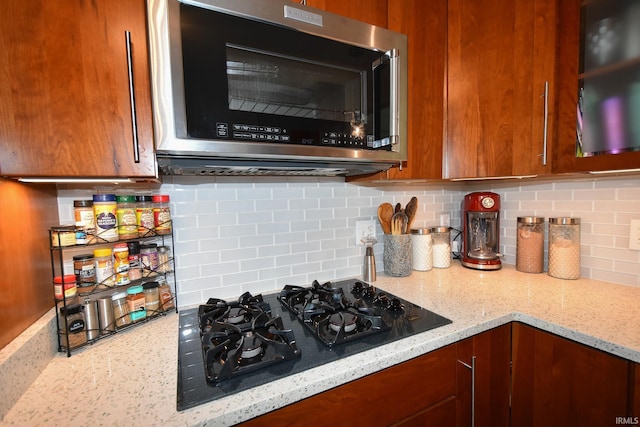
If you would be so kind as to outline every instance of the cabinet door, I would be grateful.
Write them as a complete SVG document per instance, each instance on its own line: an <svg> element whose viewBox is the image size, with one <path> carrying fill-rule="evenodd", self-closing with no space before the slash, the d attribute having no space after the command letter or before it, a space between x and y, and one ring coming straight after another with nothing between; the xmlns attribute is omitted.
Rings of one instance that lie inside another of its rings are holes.
<svg viewBox="0 0 640 427"><path fill-rule="evenodd" d="M545 116L547 137L552 136L555 123L554 108L557 0L492 0L480 2L449 0L448 20L447 93L447 127L445 147L445 178L473 178L551 173L552 145L548 139L545 153ZM545 108L545 81L549 86Z"/></svg>
<svg viewBox="0 0 640 427"><path fill-rule="evenodd" d="M511 349L511 324L493 329L457 343L457 419L459 427L473 425L477 427L485 426L490 427L509 426L510 371Z"/></svg>
<svg viewBox="0 0 640 427"><path fill-rule="evenodd" d="M84 177L119 176L156 177L156 169L153 148L149 70L147 50L145 0L100 0L90 1L70 0L62 6L57 2L41 0L0 1L0 151L0 174L7 176L80 176ZM131 33L132 68L136 110L139 159L135 159L125 30Z"/></svg>
<svg viewBox="0 0 640 427"><path fill-rule="evenodd" d="M628 380L630 372L629 362L625 360L554 335L515 322L513 326L512 415L512 425L516 426L585 425L600 426L615 424L616 417L621 417L627 415L628 395Z"/></svg>
<svg viewBox="0 0 640 427"><path fill-rule="evenodd" d="M416 358L295 403L242 424L244 426L284 425L291 426L333 426L340 424L363 426L379 426L400 423L399 425L416 425L429 419L429 423L419 425L444 426L455 425L455 406L448 402L455 392L456 348L454 344Z"/></svg>
<svg viewBox="0 0 640 427"><path fill-rule="evenodd" d="M627 114L619 121L612 115L607 123L602 102L599 114L592 115L586 114L583 120L586 126L599 128L601 132L595 132L600 139L608 139L612 133L616 135L623 135L630 141L635 140L636 144L640 142L640 129L637 117L640 106L640 84L637 76L640 69L640 58L614 60L591 72L580 73L580 39L586 37L581 32L581 4L586 8L603 5L606 10L613 11L624 5L636 8L622 14L630 20L636 19L640 10L637 2L617 2L614 8L608 2L586 2L578 0L561 1L560 17L561 25L558 75L560 91L558 107L559 123L557 131L554 171L558 173L565 173L591 171L612 171L624 169L637 169L640 165L640 151L598 155L583 157L576 157L576 132L579 79L601 79L614 82L617 91L623 98L622 111ZM628 26L612 17L609 21L619 25L625 30L615 36L623 38L624 34L633 31L633 26L637 27L637 21ZM620 55L624 55L624 49L638 45L636 40L623 40L611 46L615 48L620 47ZM602 128L613 124L622 126L611 129L608 133ZM629 84L630 79L635 79L635 83Z"/></svg>

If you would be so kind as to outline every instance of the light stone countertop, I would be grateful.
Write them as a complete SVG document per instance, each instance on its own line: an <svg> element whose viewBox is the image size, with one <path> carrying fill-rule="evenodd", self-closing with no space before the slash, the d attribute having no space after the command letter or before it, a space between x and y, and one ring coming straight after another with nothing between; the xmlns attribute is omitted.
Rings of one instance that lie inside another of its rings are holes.
<svg viewBox="0 0 640 427"><path fill-rule="evenodd" d="M570 280L553 279L546 274L533 275L517 272L513 266L505 265L501 271L485 272L466 269L455 263L450 269L415 272L408 278L390 278L380 273L374 285L451 319L454 323L361 353L181 412L176 411L178 315L172 314L87 347L68 358L62 354L56 355L7 415L1 424L25 426L52 425L162 425L167 426L230 425L253 417L511 321L519 321L640 363L640 288L586 279Z"/></svg>

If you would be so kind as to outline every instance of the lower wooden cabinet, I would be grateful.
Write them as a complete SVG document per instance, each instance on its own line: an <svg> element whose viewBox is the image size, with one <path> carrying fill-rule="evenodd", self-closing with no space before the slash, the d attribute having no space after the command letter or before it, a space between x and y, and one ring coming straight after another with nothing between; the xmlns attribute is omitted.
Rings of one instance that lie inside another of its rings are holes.
<svg viewBox="0 0 640 427"><path fill-rule="evenodd" d="M460 427L466 426L509 427L509 415L511 343L511 325L507 324L471 337L457 343L457 414L457 424Z"/></svg>
<svg viewBox="0 0 640 427"><path fill-rule="evenodd" d="M616 418L630 416L632 410L630 405L633 389L629 387L629 379L633 373L633 363L626 360L540 330L514 322L512 329L512 358L513 362L512 381L512 425L520 427L537 426L603 426L616 425Z"/></svg>
<svg viewBox="0 0 640 427"><path fill-rule="evenodd" d="M456 410L455 406L456 370L456 345L454 344L348 383L251 420L241 425L248 426L279 425L296 426L334 426L338 425L363 426L385 426L390 425L413 426L455 426Z"/></svg>
<svg viewBox="0 0 640 427"><path fill-rule="evenodd" d="M482 333L443 348L308 398L246 422L243 426L281 425L294 426L333 426L337 425L364 426L440 427L463 426L518 427L541 426L604 426L635 423L640 414L640 365L558 336L515 322Z"/></svg>

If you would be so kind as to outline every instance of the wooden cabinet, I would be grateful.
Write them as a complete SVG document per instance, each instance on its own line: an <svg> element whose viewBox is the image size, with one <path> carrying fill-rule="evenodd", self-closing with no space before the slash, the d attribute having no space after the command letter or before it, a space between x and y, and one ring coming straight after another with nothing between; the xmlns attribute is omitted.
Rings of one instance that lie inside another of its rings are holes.
<svg viewBox="0 0 640 427"><path fill-rule="evenodd" d="M510 372L511 350L511 325L508 324L477 335L457 343L457 393L457 425L461 427L472 425L478 427L485 426L490 427L509 426L510 416Z"/></svg>
<svg viewBox="0 0 640 427"><path fill-rule="evenodd" d="M357 177L350 181L391 180L432 179L442 179L444 115L444 106L443 97L444 93L447 26L447 0L388 0L388 29L408 35L408 115L407 119L408 135L408 161L404 163L402 169L394 167L387 171L365 177Z"/></svg>
<svg viewBox="0 0 640 427"><path fill-rule="evenodd" d="M558 0L494 0L479 2L448 0L447 73L445 155L444 178L469 178L507 176L551 173L552 145L551 140L555 132L555 80ZM547 139L546 158L544 154L545 117ZM544 97L546 81L548 85L548 97Z"/></svg>
<svg viewBox="0 0 640 427"><path fill-rule="evenodd" d="M513 323L512 426L586 425L601 426L615 424L615 418L629 415L629 381L632 363L606 353L518 323Z"/></svg>
<svg viewBox="0 0 640 427"><path fill-rule="evenodd" d="M244 426L282 425L293 426L334 426L338 424L362 425L443 426L455 425L455 406L456 348L454 344L327 391L246 422Z"/></svg>
<svg viewBox="0 0 640 427"><path fill-rule="evenodd" d="M152 132L152 119L146 29L145 0L101 0L89 1L71 0L62 7L56 2L41 0L0 2L0 152L0 176L156 177ZM137 128L133 129L125 31L130 32L132 78ZM135 158L133 133L137 133L139 159Z"/></svg>
<svg viewBox="0 0 640 427"><path fill-rule="evenodd" d="M626 101L628 106L622 107L626 112L626 118L622 118L621 122L626 124L617 129L612 129L614 133L623 132L627 138L638 140L640 133L633 125L637 120L634 115L632 104L637 110L637 104L640 99L639 94L631 95L629 87L637 87L637 75L640 70L640 58L607 64L597 69L583 73L580 62L585 59L580 57L580 40L586 36L580 32L587 30L581 28L581 3L586 9L603 3L607 13L634 2L620 2L615 5L604 2L586 2L578 0L561 1L560 17L562 24L560 37L563 42L560 46L558 74L561 89L558 106L559 120L556 156L554 160L554 171L560 173L592 171L612 171L624 169L637 169L640 165L640 151L598 155L587 157L576 157L576 127L580 80L591 79L611 80L617 86L616 90ZM588 122L597 122L596 126L600 126L601 132L595 132L599 139L606 139L608 135L602 133L602 127L605 123L604 115L584 115L584 124L589 127ZM608 125L614 124L621 125L616 120L609 120ZM621 41L617 46L624 46L625 42ZM630 79L634 80L635 84L629 85ZM609 19L615 23L616 19Z"/></svg>

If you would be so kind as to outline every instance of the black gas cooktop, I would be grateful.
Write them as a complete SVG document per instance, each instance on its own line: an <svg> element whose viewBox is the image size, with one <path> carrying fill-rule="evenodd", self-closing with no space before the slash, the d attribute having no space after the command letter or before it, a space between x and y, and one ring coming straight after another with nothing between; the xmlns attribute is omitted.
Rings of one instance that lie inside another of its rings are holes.
<svg viewBox="0 0 640 427"><path fill-rule="evenodd" d="M183 410L245 390L425 331L451 323L448 319L361 281L351 279L342 281L321 283L315 282L305 287L287 285L279 293L260 295L244 294L234 301L211 298L198 308L180 311L179 326L178 383L177 410Z"/></svg>

